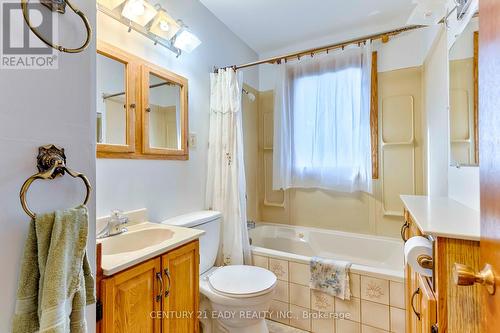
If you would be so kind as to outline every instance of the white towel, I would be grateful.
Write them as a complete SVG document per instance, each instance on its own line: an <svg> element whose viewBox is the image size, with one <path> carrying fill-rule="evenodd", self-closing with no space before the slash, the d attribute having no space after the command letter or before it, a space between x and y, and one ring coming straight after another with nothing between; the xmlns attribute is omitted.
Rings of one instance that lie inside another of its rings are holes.
<svg viewBox="0 0 500 333"><path fill-rule="evenodd" d="M349 272L351 264L350 262L316 257L312 257L310 263L310 274L311 272L310 288L322 291L343 300L345 299L350 300L350 285Z"/></svg>

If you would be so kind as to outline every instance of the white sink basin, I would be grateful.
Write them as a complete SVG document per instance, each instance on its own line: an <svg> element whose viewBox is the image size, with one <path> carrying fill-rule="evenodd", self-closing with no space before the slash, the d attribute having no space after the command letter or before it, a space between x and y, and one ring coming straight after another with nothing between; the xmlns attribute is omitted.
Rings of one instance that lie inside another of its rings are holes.
<svg viewBox="0 0 500 333"><path fill-rule="evenodd" d="M193 229L146 222L128 226L128 231L122 234L98 240L102 245L102 256L101 265L105 276L110 276L127 268L153 258L198 238L205 233L204 231Z"/></svg>
<svg viewBox="0 0 500 333"><path fill-rule="evenodd" d="M126 232L120 235L110 237L102 241L102 255L114 255L124 253L144 250L150 247L153 247L163 242L172 238L174 234L173 230L161 228L153 228L149 229L145 229L132 232Z"/></svg>

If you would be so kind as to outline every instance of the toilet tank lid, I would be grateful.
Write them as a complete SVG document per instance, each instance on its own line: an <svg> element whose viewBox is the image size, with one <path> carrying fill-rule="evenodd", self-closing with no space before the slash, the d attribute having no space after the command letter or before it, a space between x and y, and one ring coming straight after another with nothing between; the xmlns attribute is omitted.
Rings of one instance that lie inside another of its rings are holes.
<svg viewBox="0 0 500 333"><path fill-rule="evenodd" d="M186 214L174 217L166 220L162 222L163 224L172 225L190 228L198 226L215 220L221 218L222 214L217 211L206 210L204 211L199 211Z"/></svg>

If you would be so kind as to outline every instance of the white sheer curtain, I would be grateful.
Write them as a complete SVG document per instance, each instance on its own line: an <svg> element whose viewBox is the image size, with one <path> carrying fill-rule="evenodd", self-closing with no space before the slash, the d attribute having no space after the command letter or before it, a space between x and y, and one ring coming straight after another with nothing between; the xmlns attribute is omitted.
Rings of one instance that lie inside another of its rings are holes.
<svg viewBox="0 0 500 333"><path fill-rule="evenodd" d="M242 91L242 75L231 70L221 70L216 74L211 74L210 122L209 137L208 164L206 201L209 208L220 211L223 216L221 235L221 245L219 253L219 264L229 265L250 263L250 247L246 222L246 188L244 162L241 101Z"/></svg>
<svg viewBox="0 0 500 333"><path fill-rule="evenodd" d="M278 65L279 69L275 93L273 176L273 189L304 188L317 188L345 192L362 191L372 193L371 168L370 123L371 75L371 47L369 42L364 46L350 48L335 54L317 56L292 63Z"/></svg>

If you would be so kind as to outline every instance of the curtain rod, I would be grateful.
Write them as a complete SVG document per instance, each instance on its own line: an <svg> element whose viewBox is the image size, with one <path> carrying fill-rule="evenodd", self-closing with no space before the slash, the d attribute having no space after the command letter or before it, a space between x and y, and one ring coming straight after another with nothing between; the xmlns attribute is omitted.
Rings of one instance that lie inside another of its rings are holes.
<svg viewBox="0 0 500 333"><path fill-rule="evenodd" d="M299 58L305 55L313 55L317 53L343 48L349 45L356 44L360 44L368 40L382 39L384 43L388 42L389 38L400 34L406 32L427 27L424 25L413 25L411 26L405 27L390 31L361 37L343 42L305 50L297 52L261 60L245 64L222 67L221 69L226 69L231 68L234 70L255 66L260 64L281 62L281 60L286 60L290 58ZM214 68L214 72L218 72L219 68Z"/></svg>

